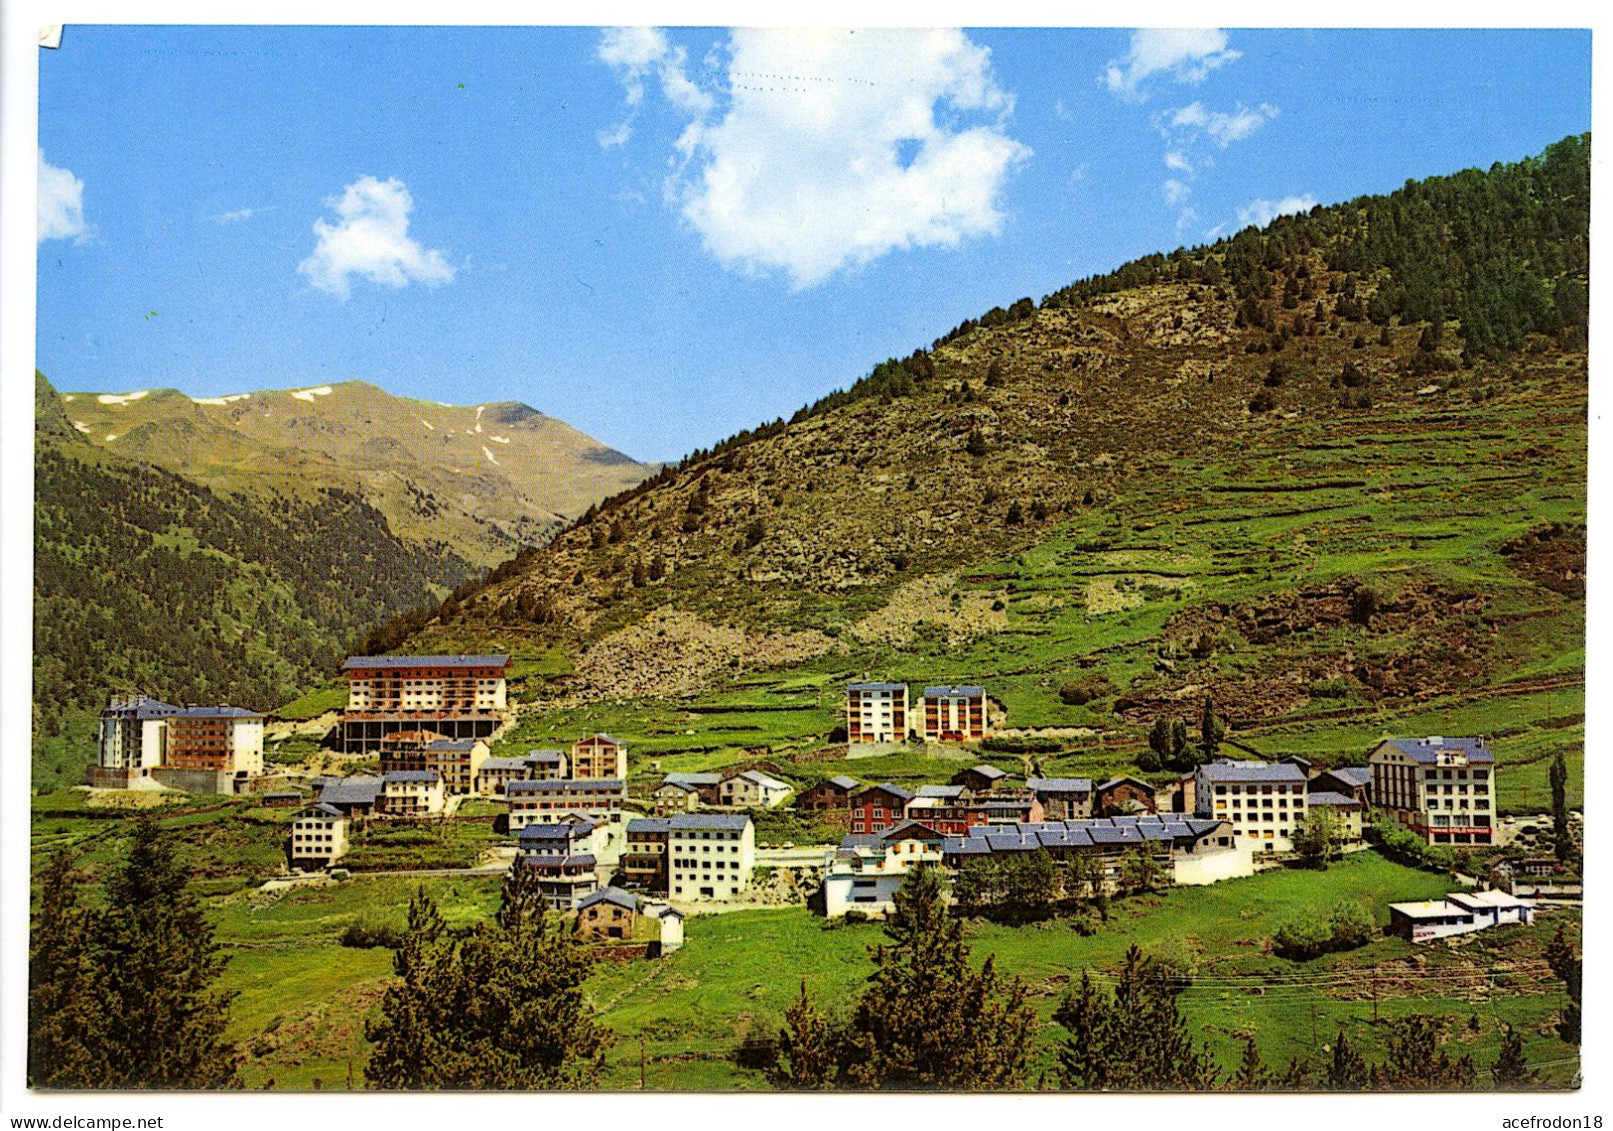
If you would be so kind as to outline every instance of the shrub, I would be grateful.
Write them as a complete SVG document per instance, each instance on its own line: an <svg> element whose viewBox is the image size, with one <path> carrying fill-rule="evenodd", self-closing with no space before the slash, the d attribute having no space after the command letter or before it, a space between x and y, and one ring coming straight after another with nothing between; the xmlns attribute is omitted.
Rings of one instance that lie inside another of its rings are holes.
<svg viewBox="0 0 1613 1131"><path fill-rule="evenodd" d="M365 912L349 923L340 940L341 946L353 948L370 948L383 947L396 950L403 946L406 935L406 929L369 912Z"/></svg>

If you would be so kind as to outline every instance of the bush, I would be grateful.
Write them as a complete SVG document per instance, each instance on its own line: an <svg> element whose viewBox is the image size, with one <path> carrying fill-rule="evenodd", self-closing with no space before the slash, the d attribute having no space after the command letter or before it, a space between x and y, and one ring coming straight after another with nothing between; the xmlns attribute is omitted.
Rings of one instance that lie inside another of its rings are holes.
<svg viewBox="0 0 1613 1131"><path fill-rule="evenodd" d="M367 911L349 923L340 940L341 946L353 948L371 948L382 947L399 950L403 945L407 934L404 927L385 920Z"/></svg>
<svg viewBox="0 0 1613 1131"><path fill-rule="evenodd" d="M1297 961L1315 958L1329 951L1332 939L1331 924L1310 913L1291 918L1280 925L1273 937L1273 952L1280 957Z"/></svg>
<svg viewBox="0 0 1613 1131"><path fill-rule="evenodd" d="M1357 948L1370 942L1377 933L1374 921L1362 906L1353 902L1346 902L1338 906L1333 913L1330 923L1332 937L1330 949L1337 951Z"/></svg>

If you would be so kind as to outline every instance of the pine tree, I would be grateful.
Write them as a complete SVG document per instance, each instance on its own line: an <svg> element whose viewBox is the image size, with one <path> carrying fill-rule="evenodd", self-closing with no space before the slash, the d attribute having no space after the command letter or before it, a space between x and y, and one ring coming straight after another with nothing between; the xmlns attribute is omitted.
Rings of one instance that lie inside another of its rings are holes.
<svg viewBox="0 0 1613 1131"><path fill-rule="evenodd" d="M1366 1089L1370 1080L1370 1072L1364 1059L1350 1043L1344 1030L1340 1029L1334 1047L1331 1061L1328 1066L1325 1080L1327 1089L1341 1091L1358 1091Z"/></svg>
<svg viewBox="0 0 1613 1131"><path fill-rule="evenodd" d="M1556 1026L1560 1039L1575 1046L1579 1045L1581 1037L1582 974L1583 962L1566 936L1563 923L1559 923L1553 938L1546 948L1545 957L1554 974L1564 982L1568 999Z"/></svg>
<svg viewBox="0 0 1613 1131"><path fill-rule="evenodd" d="M102 1035L102 1015L99 1004L105 994L101 969L91 953L93 916L78 904L79 878L74 869L74 856L64 849L53 855L42 874L39 910L31 925L29 960L29 996L28 1085L33 1088L82 1089L101 1087L109 1076L108 1047Z"/></svg>
<svg viewBox="0 0 1613 1131"><path fill-rule="evenodd" d="M1507 1024L1498 1058L1491 1070L1497 1090L1523 1090L1538 1085L1539 1074L1530 1069L1524 1052L1522 1037L1512 1025Z"/></svg>
<svg viewBox="0 0 1613 1131"><path fill-rule="evenodd" d="M1554 828L1554 845L1556 858L1561 862L1568 862L1573 854L1573 846L1566 791L1568 775L1563 752L1558 750L1549 768L1549 782L1551 791Z"/></svg>
<svg viewBox="0 0 1613 1131"><path fill-rule="evenodd" d="M1238 1091L1260 1091L1268 1089L1271 1082L1270 1075L1263 1065L1255 1038L1251 1035L1245 1039L1244 1052L1238 1068L1231 1081L1231 1086Z"/></svg>
<svg viewBox="0 0 1613 1131"><path fill-rule="evenodd" d="M938 871L923 867L911 873L894 897L895 908L884 927L889 943L874 948L875 973L856 1006L849 1025L841 1068L850 1084L874 1088L1011 1089L1025 1083L1036 1019L1021 982L999 976L991 956L977 973L970 964L970 947L963 941L962 924L947 912Z"/></svg>
<svg viewBox="0 0 1613 1131"><path fill-rule="evenodd" d="M800 997L785 1010L785 1025L779 1036L779 1059L769 1074L770 1082L777 1088L793 1090L819 1090L829 1087L836 1080L838 1038L825 1014L809 998L803 978Z"/></svg>
<svg viewBox="0 0 1613 1131"><path fill-rule="evenodd" d="M100 1000L104 1027L97 1036L105 1043L108 1075L95 1086L116 1088L207 1089L238 1087L239 1052L225 1037L231 994L214 988L225 964L198 899L186 889L190 877L153 819L144 816L137 821L128 855L106 883L107 909L94 919L92 956L103 967L105 991Z"/></svg>
<svg viewBox="0 0 1613 1131"><path fill-rule="evenodd" d="M1066 1086L1082 1090L1103 1091L1114 1087L1121 1053L1117 1046L1117 1020L1111 996L1095 987L1089 970L1083 969L1078 989L1064 996L1052 1019L1068 1031L1069 1037L1058 1047L1058 1060Z"/></svg>
<svg viewBox="0 0 1613 1131"><path fill-rule="evenodd" d="M1215 715L1212 698L1206 694L1202 707L1200 721L1200 753L1202 762L1213 761L1217 755L1219 747L1226 730L1225 724Z"/></svg>
<svg viewBox="0 0 1613 1131"><path fill-rule="evenodd" d="M1434 1017L1411 1015L1391 1022L1386 1042L1386 1057L1372 1072L1374 1087L1381 1089L1402 1091L1425 1090L1469 1090L1475 1085L1477 1072L1469 1055L1454 1059L1439 1048L1439 1023Z"/></svg>
<svg viewBox="0 0 1613 1131"><path fill-rule="evenodd" d="M1217 1079L1210 1055L1193 1041L1186 1019L1181 1015L1177 999L1189 981L1148 957L1132 943L1112 994L1095 988L1089 971L1084 971L1080 987L1062 1000L1053 1018L1070 1033L1057 1053L1066 1086L1084 1090L1193 1091L1211 1088Z"/></svg>

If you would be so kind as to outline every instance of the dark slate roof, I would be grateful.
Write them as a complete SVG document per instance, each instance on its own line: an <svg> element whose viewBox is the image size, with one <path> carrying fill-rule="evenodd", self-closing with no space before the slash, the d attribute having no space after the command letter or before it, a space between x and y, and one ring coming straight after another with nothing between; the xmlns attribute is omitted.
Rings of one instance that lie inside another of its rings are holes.
<svg viewBox="0 0 1613 1131"><path fill-rule="evenodd" d="M1370 767L1340 767L1335 769L1323 771L1328 775L1342 782L1355 787L1370 785L1372 780L1372 771Z"/></svg>
<svg viewBox="0 0 1613 1131"><path fill-rule="evenodd" d="M1200 766L1200 771L1209 783L1223 783L1258 782L1265 783L1288 782L1304 782L1307 776L1300 768L1290 763L1269 763L1257 761L1241 761L1217 760Z"/></svg>
<svg viewBox="0 0 1613 1131"><path fill-rule="evenodd" d="M549 779L536 781L511 781L506 788L508 792L556 792L590 790L602 790L619 793L623 791L625 783L619 779Z"/></svg>
<svg viewBox="0 0 1613 1131"><path fill-rule="evenodd" d="M665 775L662 780L661 785L673 785L683 787L693 787L717 785L723 780L721 773L689 773L673 772Z"/></svg>
<svg viewBox="0 0 1613 1131"><path fill-rule="evenodd" d="M136 695L120 702L111 703L103 713L103 717L113 717L130 718L140 720L171 717L182 709L144 695Z"/></svg>
<svg viewBox="0 0 1613 1131"><path fill-rule="evenodd" d="M1387 741L1402 752L1421 764L1436 764L1439 752L1456 752L1464 754L1470 763L1493 763L1493 757L1482 737L1436 737L1404 739L1392 738Z"/></svg>
<svg viewBox="0 0 1613 1131"><path fill-rule="evenodd" d="M597 826L591 822L536 823L526 825L518 832L518 840L523 842L545 840L568 841L589 835Z"/></svg>
<svg viewBox="0 0 1613 1131"><path fill-rule="evenodd" d="M352 777L336 779L324 779L319 798L321 802L333 804L373 804L384 788L384 781L377 777Z"/></svg>
<svg viewBox="0 0 1613 1131"><path fill-rule="evenodd" d="M889 691L893 692L906 690L906 685L901 683L889 683L863 682L847 684L847 691Z"/></svg>
<svg viewBox="0 0 1613 1131"><path fill-rule="evenodd" d="M957 697L961 696L974 697L984 697L984 687L977 685L960 685L958 686L938 686L926 687L923 691L923 697Z"/></svg>
<svg viewBox="0 0 1613 1131"><path fill-rule="evenodd" d="M1308 806L1329 806L1345 808L1361 808L1363 803L1352 797L1331 791L1317 791L1309 794L1307 800Z"/></svg>
<svg viewBox="0 0 1613 1131"><path fill-rule="evenodd" d="M384 782L413 782L434 783L440 780L437 772L433 770L398 770L389 772L384 775Z"/></svg>
<svg viewBox="0 0 1613 1131"><path fill-rule="evenodd" d="M631 911L638 911L640 902L638 897L627 891L608 885L578 902L578 911L602 903L611 903Z"/></svg>
<svg viewBox="0 0 1613 1131"><path fill-rule="evenodd" d="M975 836L965 837L958 837L954 836L943 838L943 852L947 855L980 855L989 854L990 849L984 838Z"/></svg>
<svg viewBox="0 0 1613 1131"><path fill-rule="evenodd" d="M1122 783L1130 783L1142 787L1151 793L1155 791L1153 786L1148 783L1136 778L1124 775L1106 780L1096 787L1100 791L1106 791Z"/></svg>
<svg viewBox="0 0 1613 1131"><path fill-rule="evenodd" d="M245 709L226 705L217 706L194 706L178 709L173 717L200 718L233 718L260 719L265 717L260 713Z"/></svg>
<svg viewBox="0 0 1613 1131"><path fill-rule="evenodd" d="M523 771L529 767L526 759L513 757L488 757L480 767L482 771L495 770Z"/></svg>
<svg viewBox="0 0 1613 1131"><path fill-rule="evenodd" d="M426 667L449 668L506 667L509 663L509 656L505 654L487 655L441 655L355 656L346 658L342 670Z"/></svg>
<svg viewBox="0 0 1613 1131"><path fill-rule="evenodd" d="M741 831L751 823L748 816L741 814L678 814L668 818L669 830L674 831L704 830Z"/></svg>
<svg viewBox="0 0 1613 1131"><path fill-rule="evenodd" d="M478 740L474 739L454 739L438 738L425 743L425 747L430 750L464 752L472 750L476 744Z"/></svg>
<svg viewBox="0 0 1613 1131"><path fill-rule="evenodd" d="M872 833L855 833L844 836L839 846L842 849L855 849L861 847L879 847L882 843L880 834Z"/></svg>
<svg viewBox="0 0 1613 1131"><path fill-rule="evenodd" d="M331 804L324 802L318 802L303 808L297 816L343 817L343 813Z"/></svg>
<svg viewBox="0 0 1613 1131"><path fill-rule="evenodd" d="M970 768L970 772L975 773L993 780L1006 777L1009 775L1005 772L991 765L981 764Z"/></svg>
<svg viewBox="0 0 1613 1131"><path fill-rule="evenodd" d="M597 866L596 858L591 854L576 854L559 857L545 855L529 856L524 858L524 863L529 867L549 869L554 868L577 867L592 868Z"/></svg>
<svg viewBox="0 0 1613 1131"><path fill-rule="evenodd" d="M955 799L961 796L965 787L958 785L924 785L919 787L916 796L922 798Z"/></svg>
<svg viewBox="0 0 1613 1131"><path fill-rule="evenodd" d="M861 783L856 779L844 776L837 776L826 780L831 784L843 790L851 790L857 788Z"/></svg>
<svg viewBox="0 0 1613 1131"><path fill-rule="evenodd" d="M877 835L881 841L912 838L925 839L941 839L942 834L933 828L918 821L906 821Z"/></svg>
<svg viewBox="0 0 1613 1131"><path fill-rule="evenodd" d="M553 764L557 765L564 759L564 753L558 750L542 749L531 749L519 761L537 764Z"/></svg>
<svg viewBox="0 0 1613 1131"><path fill-rule="evenodd" d="M861 793L866 793L873 789L883 791L904 801L911 800L914 795L910 792L889 782L884 782L866 787Z"/></svg>
<svg viewBox="0 0 1613 1131"><path fill-rule="evenodd" d="M637 834L667 833L670 829L670 821L666 818L645 817L630 819L626 825L626 834L630 837Z"/></svg>
<svg viewBox="0 0 1613 1131"><path fill-rule="evenodd" d="M1080 778L1032 778L1027 780L1027 787L1037 793L1091 793L1093 789L1092 779Z"/></svg>

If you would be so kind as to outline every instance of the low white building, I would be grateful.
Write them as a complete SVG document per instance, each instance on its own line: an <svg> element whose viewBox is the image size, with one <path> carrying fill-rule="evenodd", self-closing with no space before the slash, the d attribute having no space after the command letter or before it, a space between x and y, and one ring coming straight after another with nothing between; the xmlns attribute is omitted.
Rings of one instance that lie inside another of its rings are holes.
<svg viewBox="0 0 1613 1131"><path fill-rule="evenodd" d="M879 833L848 835L836 850L823 881L826 915L832 919L853 910L869 914L888 914L894 911L894 895L912 869L922 866L938 867L942 864L944 836L941 832L919 822L909 821Z"/></svg>
<svg viewBox="0 0 1613 1131"><path fill-rule="evenodd" d="M720 803L726 806L768 808L781 804L788 796L792 788L788 783L757 770L750 770L728 777L719 784Z"/></svg>
<svg viewBox="0 0 1613 1131"><path fill-rule="evenodd" d="M1390 904L1389 932L1415 943L1422 943L1453 935L1473 932L1509 923L1529 923L1534 915L1534 902L1499 891L1452 892L1445 899Z"/></svg>
<svg viewBox="0 0 1613 1131"><path fill-rule="evenodd" d="M1199 766L1194 779L1194 804L1197 815L1230 822L1241 839L1246 839L1257 855L1292 851L1292 835L1307 813L1307 774L1294 764L1220 759Z"/></svg>
<svg viewBox="0 0 1613 1131"><path fill-rule="evenodd" d="M755 829L750 817L740 814L679 813L668 818L668 894L671 899L681 901L737 899L749 887L755 863Z"/></svg>
<svg viewBox="0 0 1613 1131"><path fill-rule="evenodd" d="M293 820L288 856L292 869L310 870L327 868L347 853L349 819L343 811L332 805L317 802L302 809Z"/></svg>
<svg viewBox="0 0 1613 1131"><path fill-rule="evenodd" d="M380 803L381 815L390 818L416 818L440 815L445 805L445 787L441 775L432 770L401 770L388 773L382 776L383 788Z"/></svg>

